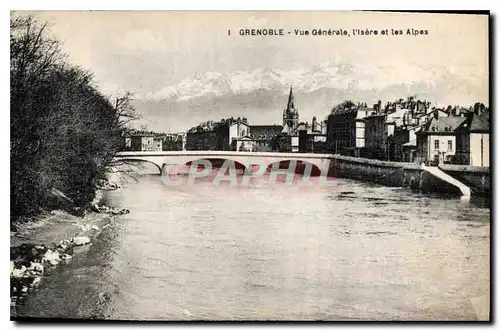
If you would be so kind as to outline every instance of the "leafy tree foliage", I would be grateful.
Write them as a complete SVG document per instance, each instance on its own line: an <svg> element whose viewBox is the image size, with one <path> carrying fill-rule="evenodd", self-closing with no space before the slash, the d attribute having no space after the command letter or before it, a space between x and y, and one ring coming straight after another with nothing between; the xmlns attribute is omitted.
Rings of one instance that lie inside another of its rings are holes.
<svg viewBox="0 0 500 331"><path fill-rule="evenodd" d="M332 114L338 111L352 108L356 106L356 105L353 101L347 100L346 100L332 108L331 112Z"/></svg>

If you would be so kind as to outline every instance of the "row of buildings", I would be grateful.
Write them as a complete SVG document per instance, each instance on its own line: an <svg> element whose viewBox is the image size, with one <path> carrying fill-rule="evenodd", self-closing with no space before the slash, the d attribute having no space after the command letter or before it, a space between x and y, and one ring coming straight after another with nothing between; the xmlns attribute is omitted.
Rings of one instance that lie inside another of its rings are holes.
<svg viewBox="0 0 500 331"><path fill-rule="evenodd" d="M130 130L124 134L124 142L123 151L168 151L185 150L185 138L186 134L182 132L180 133L157 133L152 131L140 130Z"/></svg>
<svg viewBox="0 0 500 331"><path fill-rule="evenodd" d="M479 102L469 108L447 106L447 109L432 107L428 101L417 100L413 97L389 102L383 106L381 101L369 107L366 103L355 103L347 101L335 106L325 120L319 121L314 116L311 123L300 121L292 89L290 88L287 104L283 111L283 125L251 125L246 118L232 118L205 122L188 130L186 133L164 134L140 131L132 131L125 136L125 150L210 150L299 152L304 153L330 153L392 161L435 164L450 163L477 166L489 166L489 136L490 126L489 109Z"/></svg>
<svg viewBox="0 0 500 331"><path fill-rule="evenodd" d="M478 166L489 166L489 109L477 102L472 108L454 107L449 106L445 109L430 107L430 103L410 97L406 100L402 99L386 104L383 108L380 101L371 107L364 104L355 104L351 102L346 102L334 108L328 118L327 137L328 149L335 153L346 155L393 161L425 163L433 164L448 163Z"/></svg>
<svg viewBox="0 0 500 331"><path fill-rule="evenodd" d="M298 109L295 105L294 95L291 87L289 94L287 105L283 112L283 120L282 125L251 125L246 118L237 118L223 119L218 122L209 121L192 128L186 133L186 150L225 150L263 152L270 151L293 152L317 152L326 151L326 121L318 122L314 116L310 125L308 122L300 122Z"/></svg>

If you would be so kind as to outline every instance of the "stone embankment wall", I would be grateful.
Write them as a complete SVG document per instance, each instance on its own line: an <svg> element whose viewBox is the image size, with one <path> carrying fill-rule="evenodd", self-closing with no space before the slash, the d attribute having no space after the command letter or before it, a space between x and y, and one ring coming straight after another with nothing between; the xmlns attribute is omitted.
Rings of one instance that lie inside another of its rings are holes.
<svg viewBox="0 0 500 331"><path fill-rule="evenodd" d="M490 195L490 168L488 167L467 166L461 165L440 165L439 168L446 173L460 181L471 188L473 195Z"/></svg>
<svg viewBox="0 0 500 331"><path fill-rule="evenodd" d="M428 192L441 192L461 195L460 189L440 179L421 169L421 165L415 163L393 162L334 155L331 164L332 168L330 174L336 177L354 179L372 182L387 186L412 188Z"/></svg>

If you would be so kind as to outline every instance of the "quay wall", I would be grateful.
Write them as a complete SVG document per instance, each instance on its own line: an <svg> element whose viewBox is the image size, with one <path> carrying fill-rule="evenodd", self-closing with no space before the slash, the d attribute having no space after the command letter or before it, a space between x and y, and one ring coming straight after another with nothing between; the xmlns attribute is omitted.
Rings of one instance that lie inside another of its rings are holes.
<svg viewBox="0 0 500 331"><path fill-rule="evenodd" d="M338 155L334 155L332 158L330 174L336 177L353 179L367 181L387 186L396 187L404 187L421 190L427 192L440 192L461 195L459 188L444 181L423 170L420 164L412 163L383 161L370 159L351 157Z"/></svg>
<svg viewBox="0 0 500 331"><path fill-rule="evenodd" d="M490 195L490 168L488 167L467 166L463 165L450 165L446 164L444 165L439 165L439 169L460 181L471 188L472 193L475 195Z"/></svg>

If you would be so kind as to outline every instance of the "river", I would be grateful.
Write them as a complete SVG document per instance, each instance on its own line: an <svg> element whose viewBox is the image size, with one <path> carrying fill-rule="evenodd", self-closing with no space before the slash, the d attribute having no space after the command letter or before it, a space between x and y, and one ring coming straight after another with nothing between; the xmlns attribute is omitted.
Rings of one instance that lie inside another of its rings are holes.
<svg viewBox="0 0 500 331"><path fill-rule="evenodd" d="M158 320L463 320L484 318L484 304L489 301L490 279L490 208L483 200L464 202L457 198L432 196L401 188L391 188L345 179L335 179L331 186L266 185L260 182L248 187L215 186L206 181L196 185L166 186L158 175L144 174L121 189L107 193L108 203L119 208L129 208L132 213L116 218L84 252L75 255L70 264L57 266L19 309L19 316Z"/></svg>

